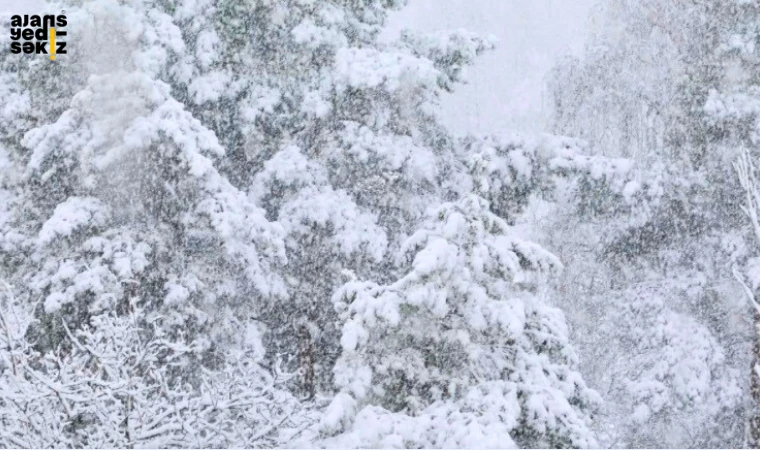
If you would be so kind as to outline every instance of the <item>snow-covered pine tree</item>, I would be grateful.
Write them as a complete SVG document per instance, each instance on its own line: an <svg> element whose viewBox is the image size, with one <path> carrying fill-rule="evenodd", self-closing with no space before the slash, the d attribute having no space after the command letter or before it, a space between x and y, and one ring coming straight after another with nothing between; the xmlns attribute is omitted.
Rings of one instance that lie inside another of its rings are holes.
<svg viewBox="0 0 760 450"><path fill-rule="evenodd" d="M565 140L553 139L537 140L490 138L482 140L468 139L461 143L462 161L469 176L465 194L455 201L429 208L424 222L396 253L399 265L404 270L399 278L383 284L354 278L333 296L344 323L341 344L344 350L335 368L336 384L342 389L325 413L321 427L329 445L354 446L502 447L506 444L522 447L583 447L596 445L589 420L600 399L581 379L562 313L548 304L540 289L545 276L562 266L552 254L524 238L494 210L512 222L518 219L532 194L551 194L555 176L592 169L594 162L573 151Z"/></svg>
<svg viewBox="0 0 760 450"><path fill-rule="evenodd" d="M165 357L174 347L155 350L163 375L147 384L178 386L187 402L204 402L204 370L222 373L235 361L247 364L247 376L258 372L251 384L263 380L261 332L249 314L262 297L284 295L285 286L275 267L285 262L282 226L267 221L264 212L244 192L234 186L214 167L225 153L213 132L205 127L171 96L171 86L162 81L169 62L185 49L178 29L161 9L162 3L100 0L67 7L71 27L76 27L83 43L70 51L88 60L89 77L81 80L82 67L61 57L61 65L47 70L37 67L42 81L68 75L82 83L69 85L70 98L58 92L46 99L48 83L15 75L20 63L5 54L2 63L4 74L13 81L3 93L14 126L3 128L3 154L20 172L9 181L14 199L1 220L4 270L15 296L36 307L21 345L35 371L57 357L67 383L77 383L90 363L72 337L89 329L95 342L110 341L109 333L120 328L102 317L135 317L136 326L151 330L144 338L187 344L169 364ZM83 443L66 433L80 421L65 408L51 410L63 427L45 434L43 445L128 446L140 441L139 436L101 437L113 423L93 422L93 441ZM161 397L153 411L159 428L184 432L181 415L158 413L181 399ZM179 439L161 445L198 446L213 445L252 446L249 437L223 436L217 441L204 430L204 442ZM145 351L143 338L136 329L121 336L127 340L115 353ZM112 36L120 38L121 57L113 59L97 45L107 44ZM150 368L136 368L124 378L108 380L118 384L149 376ZM33 393L34 383L24 393L5 391L0 401L8 409L18 397ZM98 408L98 391L74 399L84 408ZM229 426L242 426L246 411L231 413ZM36 115L31 109L37 102L48 115ZM35 383L33 371L16 380ZM238 396L232 387L220 385L215 388ZM247 406L253 414L258 402L270 401L263 397ZM37 431L14 429L15 437ZM19 445L10 437L9 446Z"/></svg>
<svg viewBox="0 0 760 450"><path fill-rule="evenodd" d="M92 78L86 89L74 96L71 107L55 123L31 130L23 142L32 152L28 171L30 180L57 172L57 157L64 153L75 165L66 181L73 185L70 197L58 204L38 230L33 257L38 266L28 285L43 297L45 313L61 313L75 320L85 320L91 312L114 309L128 311L133 300L162 315L166 325L190 332L209 338L208 349L237 334L237 322L246 327L249 303L259 296L283 293L282 283L270 266L284 260L280 228L267 222L262 211L217 173L210 159L223 153L214 136L169 96L168 87L137 72ZM49 329L43 335L54 341L62 336ZM60 316L54 314L49 325L58 330ZM220 333L213 338L205 333Z"/></svg>
<svg viewBox="0 0 760 450"><path fill-rule="evenodd" d="M104 14L123 14L146 26L144 34L133 37L135 63L126 70L91 76L85 88L71 99L71 106L54 122L28 131L21 144L30 151L27 166L27 192L32 205L35 192L50 190L67 197L46 211L45 220L36 230L35 248L31 259L38 265L27 282L36 295L44 295L43 310L85 320L91 310L128 310L133 299L151 304L148 309L164 315L166 325L196 333L202 328L232 337L238 320L246 327L246 304L257 296L282 294L284 288L271 266L284 260L280 227L268 223L262 212L217 172L212 161L224 153L213 133L202 126L171 96L169 86L154 78L162 70L152 58L148 67L141 65L146 53L168 50L161 45L173 45L175 51L181 50L181 40L150 46L151 26L167 26L169 18L152 9L105 3L113 9ZM90 6L95 21L100 18L96 3ZM55 341L60 333L45 332L44 336ZM209 352L218 342L216 337L207 341ZM127 28L131 22L109 18ZM64 189L54 181L60 178L68 187ZM58 330L58 316L49 325Z"/></svg>
<svg viewBox="0 0 760 450"><path fill-rule="evenodd" d="M438 95L460 81L463 69L491 43L467 32L441 33L430 36L405 33L397 43L383 43L377 38L388 14L406 2L394 1L353 2L327 1L220 2L178 2L170 8L189 50L170 69L170 81L175 97L184 99L190 111L218 136L227 153L219 167L228 179L266 209L268 219L277 221L285 227L288 264L283 271L288 284L287 301L271 301L254 314L268 329L266 341L272 356L282 352L291 362L291 366L316 375L315 381L302 380L304 394L332 389L331 368L339 353L337 320L329 299L342 282L341 273L345 268L372 279L386 280L396 271L391 260L383 257L388 246L397 247L406 234L410 233L428 205L442 198L441 180L452 179L452 141L434 120L430 107Z"/></svg>
<svg viewBox="0 0 760 450"><path fill-rule="evenodd" d="M398 280L386 285L358 281L350 282L334 297L345 321L341 342L344 352L335 369L337 382L343 390L330 407L322 424L328 430L342 427L354 419L356 423L337 442L352 446L453 446L586 447L596 445L588 427L589 412L598 399L573 368L576 358L567 343L567 333L562 312L545 304L538 296L520 290L518 284L535 272L545 271L561 265L552 255L536 245L515 237L506 223L489 211L487 202L475 196L470 196L431 210L428 220L401 248L410 272Z"/></svg>

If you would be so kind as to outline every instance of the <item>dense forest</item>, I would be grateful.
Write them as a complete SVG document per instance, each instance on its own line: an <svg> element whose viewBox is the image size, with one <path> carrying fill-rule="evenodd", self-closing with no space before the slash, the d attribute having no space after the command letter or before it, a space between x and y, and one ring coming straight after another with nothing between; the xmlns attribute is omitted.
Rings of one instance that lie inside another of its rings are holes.
<svg viewBox="0 0 760 450"><path fill-rule="evenodd" d="M551 118L548 133L455 134L439 118L440 100L466 82L467 68L499 43L475 30L425 33L408 28L395 39L380 38L391 13L405 7L407 0L71 0L48 4L39 14L66 15L66 53L55 56L12 53L12 13L2 16L0 67L0 448L237 448L246 447L378 448L760 448L760 4L760 0L605 0L592 10L593 29L582 57L559 59L546 80Z"/></svg>

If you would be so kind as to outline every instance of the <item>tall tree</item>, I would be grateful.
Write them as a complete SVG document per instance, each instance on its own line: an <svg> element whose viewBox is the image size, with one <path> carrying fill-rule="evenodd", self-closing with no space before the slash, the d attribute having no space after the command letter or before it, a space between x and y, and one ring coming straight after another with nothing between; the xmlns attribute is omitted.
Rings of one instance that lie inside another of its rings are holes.
<svg viewBox="0 0 760 450"><path fill-rule="evenodd" d="M332 390L331 368L339 354L337 320L330 301L333 291L342 284L344 268L370 278L386 281L398 270L385 254L414 229L426 206L447 195L440 186L452 173L453 144L446 131L438 125L430 108L436 98L460 80L462 68L490 46L489 41L465 32L441 33L431 36L406 33L398 43L383 44L377 39L388 13L403 5L405 1L325 2L295 1L263 2L222 1L189 3L177 2L172 13L189 48L170 71L172 90L208 128L214 131L228 151L220 166L226 177L266 210L268 218L284 226L287 263L283 270L288 292L285 299L273 298L254 313L267 330L266 341L272 356L281 352L290 362L290 367L315 376L302 379L302 392L309 396L320 390Z"/></svg>
<svg viewBox="0 0 760 450"><path fill-rule="evenodd" d="M208 436L213 426L238 427L267 400L257 398L256 389L281 393L267 382L261 333L249 315L261 297L283 295L286 286L275 269L285 262L284 234L244 192L234 186L214 167L225 153L216 136L174 99L169 85L161 80L174 56L184 50L180 32L158 2L96 1L69 8L70 25L97 43L118 33L126 50L115 66L110 66L98 46L85 41L71 49L74 58L45 66L4 54L1 65L12 82L3 95L10 101L13 126L3 128L3 154L22 174L9 182L15 199L2 217L4 271L14 296L33 308L33 320L26 322L24 338L6 336L4 378L14 388L1 392L0 402L9 432L3 436L9 446L127 446L152 442L158 446L253 445L253 435ZM252 400L218 423L213 405L209 405L202 387L212 377L250 377L253 385L217 385L211 388ZM188 414L200 414L196 436L182 424L182 402L190 402ZM24 421L20 414L34 410L50 413L42 422ZM75 81L57 93L50 88L62 73ZM18 68L26 64L38 71L38 78L24 78ZM151 415L156 423L134 426L135 415ZM300 407L283 395L282 406ZM117 365L128 362L134 365L121 373ZM57 397L62 409L45 404ZM24 371L15 370L16 361L25 361ZM92 66L77 65L91 55ZM47 395L32 399L41 388ZM39 432L40 441L26 440ZM147 398L163 388L164 395ZM36 104L47 114L37 115Z"/></svg>
<svg viewBox="0 0 760 450"><path fill-rule="evenodd" d="M587 447L596 445L588 426L589 412L597 402L596 394L587 388L574 368L575 356L568 344L563 314L545 305L539 297L522 291L516 282L524 280L532 270L549 270L560 264L553 256L536 245L512 236L508 225L488 210L488 203L474 196L431 210L429 219L402 248L410 271L392 284L380 285L369 282L350 282L335 297L346 321L341 340L344 352L335 369L337 382L343 390L330 407L334 409L352 407L359 411L353 431L342 441L354 445L384 446L396 442L416 446L478 446L502 447L506 444L522 447ZM372 420L380 422L380 430L366 430ZM325 427L337 425L334 421L329 410Z"/></svg>

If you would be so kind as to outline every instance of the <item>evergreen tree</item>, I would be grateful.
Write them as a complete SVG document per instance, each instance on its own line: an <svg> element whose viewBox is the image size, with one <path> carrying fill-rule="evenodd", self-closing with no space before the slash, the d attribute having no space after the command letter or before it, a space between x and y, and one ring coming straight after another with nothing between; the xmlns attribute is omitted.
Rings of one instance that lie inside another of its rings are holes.
<svg viewBox="0 0 760 450"><path fill-rule="evenodd" d="M171 87L160 80L173 53L183 50L180 32L155 3L95 1L69 11L83 36L102 37L96 25L102 22L112 25L107 32L122 35L129 50L116 67L102 66L67 98L45 97L50 85L18 78L4 94L15 100L16 128L4 128L4 152L21 172L12 182L14 201L3 218L3 252L10 255L7 276L17 295L36 308L17 349L29 368L23 373L4 371L22 391L5 391L0 399L9 431L6 442L11 446L124 446L153 441L156 446L248 446L255 442L252 435L209 436L214 426L240 427L263 398L245 405L246 412L229 412L228 423L217 422L203 390L205 370L238 379L254 375L253 384L265 381L266 373L261 365L264 353L259 330L248 314L261 297L284 295L284 283L275 268L285 262L282 226L267 221L264 211L222 176L214 165L225 154L216 137L171 96ZM60 400L63 411L28 398L38 388L37 381L61 395L58 385L95 389ZM197 435L182 425L182 413L176 405L188 400L209 415ZM263 384L256 386L215 385L227 395L254 396L255 389L274 389ZM136 363L131 372L110 373L91 358L108 358L107 364ZM58 71L80 73L75 60L41 74L42 79L54 79ZM141 430L129 428L133 412L159 421ZM20 412L45 411L52 415L38 424L22 420ZM98 381L112 383L115 399L104 399L97 389ZM119 383L133 384L137 378L149 386L134 394L124 392ZM48 115L31 119L28 104L43 103ZM140 397L170 385L179 391L154 398ZM110 357L92 349L118 342ZM140 366L140 358L154 350L151 366ZM72 51L91 51L97 61L99 49L83 46ZM244 373L229 365L246 358ZM14 73L12 55L5 55L9 73ZM134 317L126 332L121 317ZM110 417L90 418L93 409ZM80 333L85 333L86 345L76 342ZM70 401L87 411L73 412ZM38 432L41 441L24 441ZM162 436L167 440L149 441Z"/></svg>
<svg viewBox="0 0 760 450"><path fill-rule="evenodd" d="M266 340L271 356L283 353L292 368L305 372L300 388L308 396L332 388L331 368L339 354L337 320L329 298L342 283L341 273L345 268L372 279L387 280L398 271L385 255L388 247L395 248L413 230L427 206L447 195L441 185L454 171L453 142L436 122L430 109L439 95L460 81L462 68L491 45L487 40L465 32L441 33L430 36L405 33L397 44L380 44L378 37L388 13L405 3L396 1L340 2L259 2L177 3L172 10L189 48L171 69L170 82L177 98L184 98L193 114L218 135L227 152L220 166L226 177L266 210L268 218L284 226L288 265L283 269L288 286L287 300L273 298L254 313L267 329Z"/></svg>
<svg viewBox="0 0 760 450"><path fill-rule="evenodd" d="M521 290L518 284L536 272L548 271L561 265L555 257L538 246L515 237L507 224L489 211L487 202L475 196L468 196L457 202L432 209L425 224L403 245L401 256L405 259L410 271L397 281L386 285L358 281L350 282L334 297L345 321L341 342L344 352L336 367L336 379L343 391L334 401L323 422L328 430L352 420L352 409L356 415L354 429L338 441L353 446L445 446L468 447L473 445L535 447L588 447L596 444L588 428L589 411L597 402L596 394L586 387L579 373L573 369L577 359L568 344L563 315L535 295ZM380 422L380 429L368 430L369 422Z"/></svg>

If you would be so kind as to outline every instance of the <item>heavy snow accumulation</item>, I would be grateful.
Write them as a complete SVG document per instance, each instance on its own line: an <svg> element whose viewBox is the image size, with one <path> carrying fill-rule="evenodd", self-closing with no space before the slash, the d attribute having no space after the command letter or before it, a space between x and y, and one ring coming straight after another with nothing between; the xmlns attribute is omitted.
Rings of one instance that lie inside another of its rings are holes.
<svg viewBox="0 0 760 450"><path fill-rule="evenodd" d="M760 448L760 0L0 0L0 448Z"/></svg>

